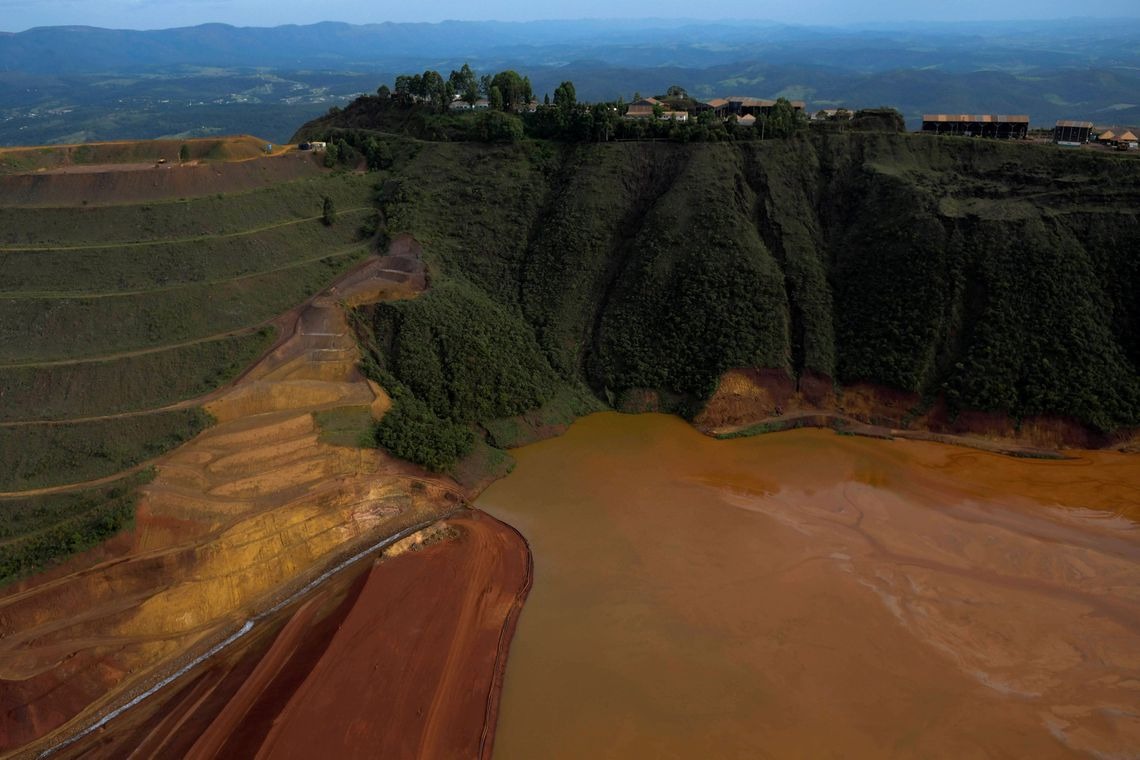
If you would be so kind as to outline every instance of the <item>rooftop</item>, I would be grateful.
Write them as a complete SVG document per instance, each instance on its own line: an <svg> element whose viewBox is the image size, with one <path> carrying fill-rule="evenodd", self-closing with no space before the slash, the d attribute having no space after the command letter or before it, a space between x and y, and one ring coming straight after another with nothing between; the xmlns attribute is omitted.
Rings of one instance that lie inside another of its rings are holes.
<svg viewBox="0 0 1140 760"><path fill-rule="evenodd" d="M1028 115L1003 115L981 114L923 114L923 122L951 122L974 123L1023 123L1028 124L1029 120Z"/></svg>

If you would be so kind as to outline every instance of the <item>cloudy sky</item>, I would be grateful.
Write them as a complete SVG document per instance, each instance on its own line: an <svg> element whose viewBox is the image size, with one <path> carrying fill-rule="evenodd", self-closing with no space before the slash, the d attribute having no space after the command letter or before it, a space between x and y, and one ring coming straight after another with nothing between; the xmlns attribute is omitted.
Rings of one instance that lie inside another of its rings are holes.
<svg viewBox="0 0 1140 760"><path fill-rule="evenodd" d="M1140 17L1140 3L1130 0L1103 0L1078 7L1062 0L1038 0L1032 3L998 3L991 0L956 0L952 3L921 3L910 0L805 0L628 0L619 4L609 0L533 0L524 3L517 0L441 0L419 3L407 0L340 0L331 3L312 0L71 0L0 0L0 31L20 31L34 26L77 25L143 29L174 27L216 22L253 26L271 26L288 23L312 23L324 20L355 22L469 20L493 19L514 21L540 19L668 17L710 19L758 19L819 25L912 20L933 21L1083 17Z"/></svg>

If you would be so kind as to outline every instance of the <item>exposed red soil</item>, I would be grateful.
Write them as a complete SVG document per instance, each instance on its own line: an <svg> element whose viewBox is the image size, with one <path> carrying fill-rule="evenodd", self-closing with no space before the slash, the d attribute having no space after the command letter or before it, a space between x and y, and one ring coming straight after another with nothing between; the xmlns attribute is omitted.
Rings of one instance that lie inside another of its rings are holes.
<svg viewBox="0 0 1140 760"><path fill-rule="evenodd" d="M250 741L254 750L291 694L308 674L307 665L319 658L354 604L369 571L356 566L318 588L305 599L281 611L274 619L263 622L247 637L110 724L106 729L84 738L62 753L64 757L102 758L141 757L184 757L225 709L237 714L236 705L250 703L246 697L254 683L265 688L252 694L261 698L256 711L246 711L240 735L230 736L236 753L243 741ZM270 652L289 649L290 657L278 657L280 667L273 672L261 663L276 656ZM251 756L251 752L234 756Z"/></svg>
<svg viewBox="0 0 1140 760"><path fill-rule="evenodd" d="M521 607L530 588L532 569L529 548L517 531L480 511L465 511L394 547L365 571L351 570L328 582L231 650L227 649L140 708L66 750L63 756L92 758L141 757L227 758L402 757L490 758L507 653Z"/></svg>
<svg viewBox="0 0 1140 760"><path fill-rule="evenodd" d="M80 165L46 171L0 176L0 194L7 206L55 206L102 205L152 201L247 191L299 178L316 175L324 171L315 161L310 153L288 152L278 155L248 160L153 164Z"/></svg>
<svg viewBox="0 0 1140 760"><path fill-rule="evenodd" d="M480 511L447 522L460 532L455 540L440 542L377 564L335 638L275 722L257 756L269 758L490 757L506 652L531 579L530 556L525 542L516 531ZM220 756L191 753L191 757Z"/></svg>

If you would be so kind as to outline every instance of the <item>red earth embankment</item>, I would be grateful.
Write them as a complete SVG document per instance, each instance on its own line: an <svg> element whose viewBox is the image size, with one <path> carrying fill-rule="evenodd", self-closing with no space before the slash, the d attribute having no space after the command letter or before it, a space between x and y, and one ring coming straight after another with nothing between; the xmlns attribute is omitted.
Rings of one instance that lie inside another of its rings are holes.
<svg viewBox="0 0 1140 760"><path fill-rule="evenodd" d="M490 757L506 654L517 617L530 585L530 559L526 543L515 530L481 512L447 522L459 535L377 564L333 641L279 716L257 755L265 758Z"/></svg>
<svg viewBox="0 0 1140 760"><path fill-rule="evenodd" d="M63 757L114 758L127 756L205 758L360 758L389 757L490 758L508 646L531 582L531 557L526 541L512 528L479 511L465 510L389 547L370 568L345 570L275 617L258 624L249 636L208 660L134 710L66 749Z"/></svg>

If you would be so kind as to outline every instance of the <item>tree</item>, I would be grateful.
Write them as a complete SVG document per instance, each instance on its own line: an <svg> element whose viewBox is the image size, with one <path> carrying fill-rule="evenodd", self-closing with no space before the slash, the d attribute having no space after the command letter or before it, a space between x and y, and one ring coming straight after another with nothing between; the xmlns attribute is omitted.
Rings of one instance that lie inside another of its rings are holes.
<svg viewBox="0 0 1140 760"><path fill-rule="evenodd" d="M489 104L491 109L495 111L501 111L505 110L504 99L502 92L497 86L491 86L489 93Z"/></svg>
<svg viewBox="0 0 1140 760"><path fill-rule="evenodd" d="M190 152L188 144L182 144L180 148L179 155L179 161L183 163L189 160L190 156Z"/></svg>
<svg viewBox="0 0 1140 760"><path fill-rule="evenodd" d="M670 98L687 99L688 95L685 89L678 85L671 85L666 92L666 97Z"/></svg>
<svg viewBox="0 0 1140 760"><path fill-rule="evenodd" d="M464 63L460 70L450 72L449 83L455 93L459 94L462 99L471 106L479 99L479 82L475 73L468 64Z"/></svg>
<svg viewBox="0 0 1140 760"><path fill-rule="evenodd" d="M502 101L502 107L498 110L511 111L518 111L523 109L529 102L532 95L532 89L529 79L521 76L515 70L506 70L495 75L491 83L492 89L498 88Z"/></svg>
<svg viewBox="0 0 1140 760"><path fill-rule="evenodd" d="M392 163L392 158L391 153L386 144L378 140L374 137L369 137L364 146L364 151L367 164L369 171L376 171L390 167Z"/></svg>
<svg viewBox="0 0 1140 760"><path fill-rule="evenodd" d="M336 220L336 213L334 203L331 197L327 196L323 196L322 213L322 222L327 226L331 226Z"/></svg>
<svg viewBox="0 0 1140 760"><path fill-rule="evenodd" d="M803 117L786 98L779 98L774 105L758 118L755 125L761 132L763 138L786 138L795 134L803 125Z"/></svg>
<svg viewBox="0 0 1140 760"><path fill-rule="evenodd" d="M406 105L416 93L413 90L413 77L406 75L398 75L395 80L395 92L397 99Z"/></svg>
<svg viewBox="0 0 1140 760"><path fill-rule="evenodd" d="M391 91L387 85L381 85L377 91L377 97L383 100L389 100L391 97Z"/></svg>
<svg viewBox="0 0 1140 760"><path fill-rule="evenodd" d="M505 142L510 143L517 142L524 137L524 128L519 117L494 110L490 110L479 114L477 123L479 139L484 142Z"/></svg>
<svg viewBox="0 0 1140 760"><path fill-rule="evenodd" d="M450 96L447 84L439 73L433 70L426 70L420 78L421 97L425 98L442 111L446 110L450 101Z"/></svg>
<svg viewBox="0 0 1140 760"><path fill-rule="evenodd" d="M573 83L569 81L564 81L555 89L553 102L556 107L563 111L569 111L573 109L576 104L576 92Z"/></svg>
<svg viewBox="0 0 1140 760"><path fill-rule="evenodd" d="M324 160L324 166L328 168L334 167L338 161L339 157L339 151L336 143L331 143L331 142L326 145Z"/></svg>

